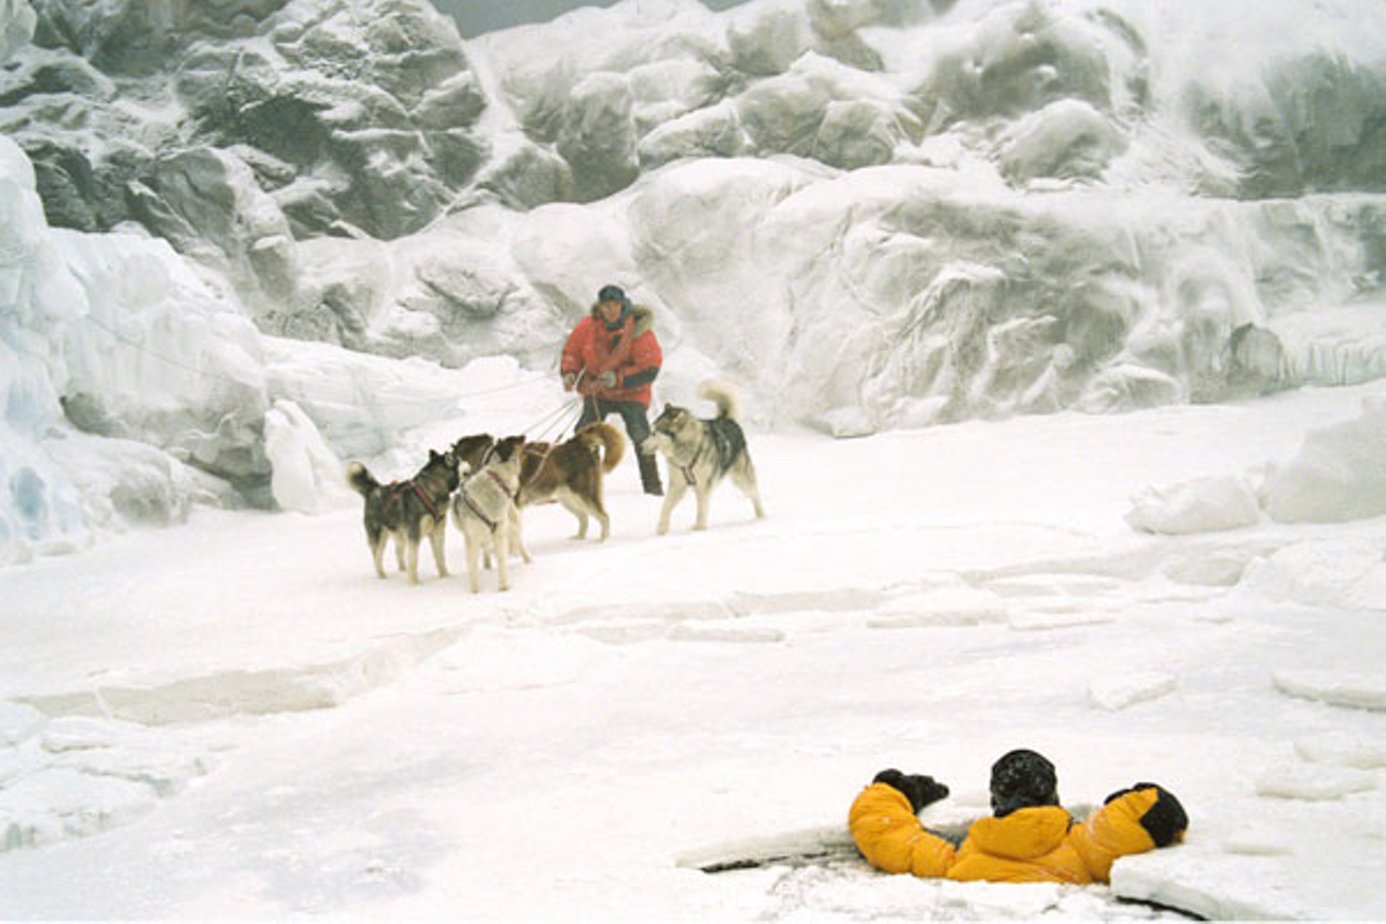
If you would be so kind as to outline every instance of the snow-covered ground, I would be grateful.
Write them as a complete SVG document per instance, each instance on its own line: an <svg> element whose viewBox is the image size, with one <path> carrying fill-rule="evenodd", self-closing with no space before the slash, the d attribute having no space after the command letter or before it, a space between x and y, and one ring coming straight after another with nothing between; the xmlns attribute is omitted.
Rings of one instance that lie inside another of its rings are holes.
<svg viewBox="0 0 1386 924"><path fill-rule="evenodd" d="M761 522L729 484L714 497L711 530L692 534L687 506L666 538L653 535L659 502L640 494L629 458L607 481L614 533L606 544L571 542L572 517L552 505L527 516L532 565L515 565L511 593L470 595L459 575L439 581L426 554L422 586L374 576L353 495L320 516L195 509L187 526L114 535L74 555L42 557L0 572L0 918L467 918L497 920L841 920L1066 916L1144 918L1160 913L1117 898L1151 899L1211 917L1385 918L1386 758L1386 516L1362 506L1332 525L1270 519L1266 504L1331 511L1334 490L1380 491L1383 385L1292 392L1244 403L963 423L838 442L812 433L750 433L769 516ZM840 840L849 801L885 766L938 776L954 794L923 817L946 825L985 813L988 765L1014 746L1036 747L1057 763L1064 802L1077 809L1137 780L1157 780L1180 796L1193 821L1185 845L1118 862L1112 887L965 885L883 876L851 858L708 875L679 861L749 851L774 838ZM522 430L561 400L548 381L478 400L470 416L414 434L381 477L408 475L423 450L475 429ZM450 530L449 562L462 570L460 535Z"/></svg>

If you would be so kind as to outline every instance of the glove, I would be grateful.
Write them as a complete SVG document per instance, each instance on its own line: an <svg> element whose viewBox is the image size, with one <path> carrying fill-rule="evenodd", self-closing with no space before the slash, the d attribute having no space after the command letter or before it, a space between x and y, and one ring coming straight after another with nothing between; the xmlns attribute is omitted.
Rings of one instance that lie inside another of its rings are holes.
<svg viewBox="0 0 1386 924"><path fill-rule="evenodd" d="M568 372L562 376L563 387L565 391L572 391L577 381L577 377L575 373Z"/></svg>
<svg viewBox="0 0 1386 924"><path fill-rule="evenodd" d="M928 805L946 798L950 788L926 775L907 775L894 768L880 771L873 779L872 783L884 783L904 794L916 814Z"/></svg>
<svg viewBox="0 0 1386 924"><path fill-rule="evenodd" d="M1157 784L1146 782L1139 782L1132 787L1114 792L1104 800L1104 805L1130 793L1153 788L1158 792L1157 799L1138 821L1151 837L1156 847L1165 847L1181 839L1188 825L1188 817L1182 805L1174 795Z"/></svg>
<svg viewBox="0 0 1386 924"><path fill-rule="evenodd" d="M601 374L597 380L602 387L608 389L614 388L617 383L617 377L615 371L606 371Z"/></svg>

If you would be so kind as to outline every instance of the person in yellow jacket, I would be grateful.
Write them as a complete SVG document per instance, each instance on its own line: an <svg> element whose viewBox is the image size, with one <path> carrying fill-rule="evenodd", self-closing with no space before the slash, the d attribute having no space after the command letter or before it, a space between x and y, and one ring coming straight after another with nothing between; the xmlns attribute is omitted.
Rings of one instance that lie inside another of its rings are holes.
<svg viewBox="0 0 1386 924"><path fill-rule="evenodd" d="M916 815L924 807L947 796L949 788L926 775L906 775L895 769L881 771L854 801L849 814L849 826L857 847L871 865L886 872L963 881L1093 883L1107 883L1114 860L1181 841L1189 820L1177 798L1158 784L1140 783L1109 795L1103 806L1080 824L1059 804L1056 775L1052 763L1034 751L1022 749L1005 754L991 767L992 816L974 821L960 847L925 828Z"/></svg>

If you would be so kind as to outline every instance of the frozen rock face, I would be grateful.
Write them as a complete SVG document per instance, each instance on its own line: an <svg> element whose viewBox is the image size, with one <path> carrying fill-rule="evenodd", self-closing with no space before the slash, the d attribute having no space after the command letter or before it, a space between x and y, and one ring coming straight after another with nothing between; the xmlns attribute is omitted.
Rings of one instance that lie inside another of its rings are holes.
<svg viewBox="0 0 1386 924"><path fill-rule="evenodd" d="M451 22L424 0L221 0L211 4L37 0L34 41L0 77L0 125L30 154L51 223L96 231L135 222L196 261L212 285L228 287L260 330L397 357L419 355L455 367L492 352L550 360L558 339L603 282L619 279L661 310L666 335L696 352L684 365L718 365L755 393L774 394L777 417L821 423L850 418L862 429L1070 407L1099 411L1251 395L1308 382L1361 381L1386 372L1377 343L1318 321L1326 309L1364 314L1381 292L1386 245L1383 30L1368 0L1333 0L1309 16L1248 1L1192 7L1173 19L1143 0L990 0L966 5L875 0L755 0L717 14L693 0L632 0L462 42ZM758 316L725 331L703 321L750 300ZM582 258L584 273L554 263Z"/></svg>
<svg viewBox="0 0 1386 924"><path fill-rule="evenodd" d="M1241 177L1237 193L1248 198L1299 196L1309 191L1368 189L1380 193L1386 183L1386 76L1378 70L1360 69L1332 53L1309 53L1268 74L1264 83L1221 88L1196 85L1191 89L1191 104L1201 132L1229 154Z"/></svg>
<svg viewBox="0 0 1386 924"><path fill-rule="evenodd" d="M260 167L262 183L273 192L303 237L351 226L375 237L392 238L421 227L451 201L482 160L482 142L469 131L485 105L451 22L419 0L321 3L298 0L264 20L259 40L250 46L205 42L192 47L176 79L179 95L199 129L220 147L246 144L275 162Z"/></svg>
<svg viewBox="0 0 1386 924"><path fill-rule="evenodd" d="M232 297L214 288L164 241L134 234L91 234L47 227L36 191L33 167L14 143L0 137L0 564L80 548L100 531L182 522L196 504L276 506L306 512L324 511L345 498L337 452L379 453L396 443L401 432L458 412L456 386L440 380L438 367L343 352L339 347L265 338Z"/></svg>
<svg viewBox="0 0 1386 924"><path fill-rule="evenodd" d="M205 147L186 150L154 161L144 179L130 182L126 191L131 215L182 253L192 257L231 283L263 326L273 329L282 306L295 303L297 286L296 249L290 225L272 198L258 187L251 170L241 159L218 149Z"/></svg>
<svg viewBox="0 0 1386 924"><path fill-rule="evenodd" d="M1311 200L1262 204L1187 200L1119 200L1083 189L1032 197L1011 189L996 175L961 193L951 170L895 165L835 174L806 162L771 164L757 159L673 165L641 184L629 197L633 255L641 273L692 330L692 343L763 393L775 394L778 411L799 421L857 405L879 426L918 425L982 415L1047 412L1071 406L1101 412L1190 400L1213 401L1318 379L1308 342L1321 335L1305 309L1321 300L1338 305L1355 294L1350 278L1366 266L1358 231L1375 223L1375 204ZM1283 345L1275 330L1293 317L1307 322L1290 346ZM1348 310L1347 326L1368 325L1376 310L1367 304ZM1369 337L1339 355L1368 357L1377 346Z"/></svg>
<svg viewBox="0 0 1386 924"><path fill-rule="evenodd" d="M203 470L237 484L260 482L269 471L263 456L262 429L267 403L258 332L245 318L217 302L214 295L162 241L144 240L127 235L87 235L61 230L52 232L70 272L79 282L86 310L63 329L62 350L69 372L61 393L67 419L86 432L156 445Z"/></svg>
<svg viewBox="0 0 1386 924"><path fill-rule="evenodd" d="M266 400L258 353L259 334L240 313L227 309L165 242L128 235L92 235L52 230L45 224L29 160L7 139L0 139L0 277L5 280L0 300L0 486L0 560L23 559L37 552L67 550L88 541L92 526L180 521L195 501L231 502L233 483L251 494L268 476L260 435Z"/></svg>
<svg viewBox="0 0 1386 924"><path fill-rule="evenodd" d="M134 0L44 0L38 4L36 44L0 82L4 128L34 159L40 192L55 226L105 231L131 219L231 280L243 301L272 328L276 309L295 299L294 241L329 234L394 238L422 227L452 202L485 160L486 142L472 130L485 104L452 23L422 0L310 1L226 0L151 5Z"/></svg>
<svg viewBox="0 0 1386 924"><path fill-rule="evenodd" d="M36 19L35 15L27 0L0 0L0 62L7 60L15 51L28 43L32 35Z"/></svg>

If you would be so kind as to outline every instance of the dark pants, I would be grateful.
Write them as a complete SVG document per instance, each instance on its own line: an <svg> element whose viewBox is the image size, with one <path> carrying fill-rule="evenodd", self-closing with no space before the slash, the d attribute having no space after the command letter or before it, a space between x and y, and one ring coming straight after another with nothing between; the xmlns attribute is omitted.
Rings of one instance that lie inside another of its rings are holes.
<svg viewBox="0 0 1386 924"><path fill-rule="evenodd" d="M599 420L603 420L613 412L620 415L633 446L639 467L643 487L646 493L661 494L662 490L655 457L641 452L641 446L651 433L647 417L647 409L640 402L603 400L588 396L584 398L582 411L576 426L577 430Z"/></svg>

